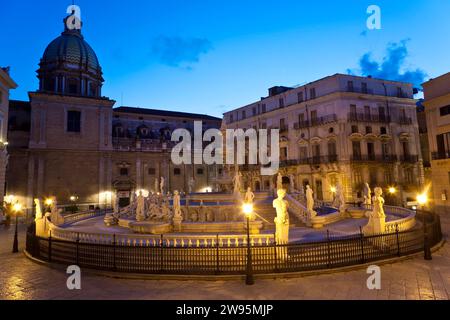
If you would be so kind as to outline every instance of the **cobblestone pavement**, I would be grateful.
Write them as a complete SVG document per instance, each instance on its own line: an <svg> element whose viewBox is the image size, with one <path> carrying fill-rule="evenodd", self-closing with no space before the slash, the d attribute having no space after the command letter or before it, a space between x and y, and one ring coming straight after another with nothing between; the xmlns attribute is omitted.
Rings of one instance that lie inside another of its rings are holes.
<svg viewBox="0 0 450 320"><path fill-rule="evenodd" d="M196 300L219 299L283 299L390 299L394 300L407 299L431 299L448 300L450 296L450 247L447 243L437 252L433 254L433 261L426 261L420 257L393 264L381 266L382 276L382 290L368 290L366 286L367 275L364 269L332 274L291 279L257 280L255 286L247 286L241 281L211 281L143 280L115 279L86 273L82 273L82 290L69 291L66 286L67 276L64 271L52 269L29 260L22 253L16 254L11 253L13 234L13 228L5 231L1 225L0 230L0 299L97 299L101 300L116 299L191 299ZM447 237L450 227L450 218L442 218L443 230ZM23 249L25 237L25 227L20 228L20 249Z"/></svg>

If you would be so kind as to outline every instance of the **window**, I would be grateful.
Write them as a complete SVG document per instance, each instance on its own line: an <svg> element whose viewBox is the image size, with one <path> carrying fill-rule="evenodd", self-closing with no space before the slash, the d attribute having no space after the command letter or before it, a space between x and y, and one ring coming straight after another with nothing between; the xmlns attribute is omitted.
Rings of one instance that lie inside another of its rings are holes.
<svg viewBox="0 0 450 320"><path fill-rule="evenodd" d="M246 112L244 109L242 112L242 119L245 119L246 117Z"/></svg>
<svg viewBox="0 0 450 320"><path fill-rule="evenodd" d="M253 112L253 116L255 116L257 114L256 107L253 107L252 112Z"/></svg>
<svg viewBox="0 0 450 320"><path fill-rule="evenodd" d="M378 110L379 116L379 120L381 121L385 121L386 119L385 112L385 108L383 107L379 107Z"/></svg>
<svg viewBox="0 0 450 320"><path fill-rule="evenodd" d="M221 175L222 175L223 170L221 169L223 168L219 168L218 170L218 174Z"/></svg>
<svg viewBox="0 0 450 320"><path fill-rule="evenodd" d="M234 120L233 117L233 114L230 114L229 119L231 120L229 120L231 124Z"/></svg>
<svg viewBox="0 0 450 320"><path fill-rule="evenodd" d="M369 160L375 160L375 152L374 143L370 142L368 142L367 145L367 151Z"/></svg>
<svg viewBox="0 0 450 320"><path fill-rule="evenodd" d="M403 155L406 157L408 157L410 155L409 148L409 143L407 141L403 141L405 142L402 142Z"/></svg>
<svg viewBox="0 0 450 320"><path fill-rule="evenodd" d="M450 105L446 105L448 106L441 107L440 110L440 116L444 116L450 114Z"/></svg>
<svg viewBox="0 0 450 320"><path fill-rule="evenodd" d="M352 125L351 130L352 128L352 135L354 133L358 133L359 132L358 127L357 125Z"/></svg>
<svg viewBox="0 0 450 320"><path fill-rule="evenodd" d="M384 175L384 177L385 183L389 185L393 183L393 181L392 174L390 170L385 170Z"/></svg>
<svg viewBox="0 0 450 320"><path fill-rule="evenodd" d="M331 157L335 157L337 154L336 142L335 141L332 141L328 142L328 155Z"/></svg>
<svg viewBox="0 0 450 320"><path fill-rule="evenodd" d="M403 97L403 92L401 87L397 87L397 97L399 97L399 98Z"/></svg>
<svg viewBox="0 0 450 320"><path fill-rule="evenodd" d="M69 79L68 82L68 93L71 94L79 94L79 81L76 79Z"/></svg>
<svg viewBox="0 0 450 320"><path fill-rule="evenodd" d="M350 92L354 92L354 86L353 81L348 81L347 86L348 91Z"/></svg>
<svg viewBox="0 0 450 320"><path fill-rule="evenodd" d="M55 89L55 78L51 77L46 77L44 80L44 90L47 91L54 91Z"/></svg>
<svg viewBox="0 0 450 320"><path fill-rule="evenodd" d="M366 120L370 120L371 118L371 111L370 106L364 106L364 116Z"/></svg>
<svg viewBox="0 0 450 320"><path fill-rule="evenodd" d="M305 117L304 113L302 113L298 115L298 118L299 124L303 124L305 120Z"/></svg>
<svg viewBox="0 0 450 320"><path fill-rule="evenodd" d="M203 175L204 173L204 172L203 168L198 168L197 171L197 175Z"/></svg>
<svg viewBox="0 0 450 320"><path fill-rule="evenodd" d="M280 108L284 108L284 100L285 99L281 98L279 100L279 106Z"/></svg>
<svg viewBox="0 0 450 320"><path fill-rule="evenodd" d="M266 124L265 122L261 124L261 129L267 129L267 122Z"/></svg>
<svg viewBox="0 0 450 320"><path fill-rule="evenodd" d="M262 113L266 113L266 104L262 104Z"/></svg>
<svg viewBox="0 0 450 320"><path fill-rule="evenodd" d="M81 112L79 111L68 111L67 116L67 132L73 132L77 133L81 132Z"/></svg>
<svg viewBox="0 0 450 320"><path fill-rule="evenodd" d="M384 135L387 134L387 130L386 127L381 127L380 130L380 134Z"/></svg>
<svg viewBox="0 0 450 320"><path fill-rule="evenodd" d="M316 97L316 90L315 88L311 88L310 91L310 97L311 99L315 99Z"/></svg>
<svg viewBox="0 0 450 320"><path fill-rule="evenodd" d="M383 143L382 146L382 155L384 160L388 160L388 158L390 155L390 148L388 143Z"/></svg>
<svg viewBox="0 0 450 320"><path fill-rule="evenodd" d="M300 160L306 160L308 157L308 148L306 147L300 147L299 152L299 156Z"/></svg>
<svg viewBox="0 0 450 320"><path fill-rule="evenodd" d="M354 141L353 140L352 145L353 156L355 160L360 160L361 158L361 146L360 141Z"/></svg>
<svg viewBox="0 0 450 320"><path fill-rule="evenodd" d="M371 134L372 132L372 127L371 126L367 126L366 129L366 134Z"/></svg>
<svg viewBox="0 0 450 320"><path fill-rule="evenodd" d="M156 169L154 168L148 168L148 175L155 175L156 173Z"/></svg>
<svg viewBox="0 0 450 320"><path fill-rule="evenodd" d="M438 155L440 159L448 157L450 149L450 133L444 133L446 134L441 134L436 136L437 148Z"/></svg>
<svg viewBox="0 0 450 320"><path fill-rule="evenodd" d="M280 131L282 132L287 131L287 127L285 123L285 119L283 118L281 119L280 120Z"/></svg>
<svg viewBox="0 0 450 320"><path fill-rule="evenodd" d="M317 121L318 116L317 115L317 111L315 110L313 111L311 111L311 120L312 124L315 124Z"/></svg>
<svg viewBox="0 0 450 320"><path fill-rule="evenodd" d="M298 92L297 95L298 103L300 103L304 101L303 92Z"/></svg>
<svg viewBox="0 0 450 320"><path fill-rule="evenodd" d="M288 152L287 147L284 147L280 148L280 160L282 161L287 160L288 154Z"/></svg>
<svg viewBox="0 0 450 320"><path fill-rule="evenodd" d="M414 184L415 180L414 182L414 177L413 170L409 168L407 169L405 169L404 172L405 181L403 181L409 184Z"/></svg>
<svg viewBox="0 0 450 320"><path fill-rule="evenodd" d="M174 175L181 175L181 169L179 168L174 168Z"/></svg>
<svg viewBox="0 0 450 320"><path fill-rule="evenodd" d="M358 184L362 183L362 174L360 170L353 170L353 180L354 184Z"/></svg>
<svg viewBox="0 0 450 320"><path fill-rule="evenodd" d="M368 90L367 83L363 82L361 84L361 89L362 93L367 94L368 92Z"/></svg>
<svg viewBox="0 0 450 320"><path fill-rule="evenodd" d="M120 175L123 176L128 176L128 168L120 168Z"/></svg>
<svg viewBox="0 0 450 320"><path fill-rule="evenodd" d="M352 115L356 115L357 113L357 106L355 104L351 104L350 107L350 112Z"/></svg>
<svg viewBox="0 0 450 320"><path fill-rule="evenodd" d="M321 156L320 145L318 144L314 145L313 146L313 157L318 158Z"/></svg>

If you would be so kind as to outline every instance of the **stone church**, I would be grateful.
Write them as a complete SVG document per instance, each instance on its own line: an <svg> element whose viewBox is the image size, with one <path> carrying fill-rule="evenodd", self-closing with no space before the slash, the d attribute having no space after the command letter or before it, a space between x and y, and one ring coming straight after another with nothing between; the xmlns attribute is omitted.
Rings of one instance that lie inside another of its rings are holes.
<svg viewBox="0 0 450 320"><path fill-rule="evenodd" d="M193 177L195 181L194 191L214 191L218 187L217 180L222 170L217 166L190 165L174 166L170 159L171 143L171 132L179 127L193 131L194 121L203 121L203 130L221 127L221 119L205 115L187 113L126 107L113 108L116 102L102 95L103 77L102 70L95 52L85 40L80 29L69 30L64 22L65 31L47 46L40 61L37 73L39 87L37 91L29 93L29 101L10 101L8 136L9 163L7 170L7 194L15 196L30 209L35 197L45 198L55 196L59 204L69 204L74 201L81 207L110 206L118 195L121 205L127 204L133 191L141 189L152 191L156 189L156 180L165 179L166 190L187 191L189 182Z"/></svg>

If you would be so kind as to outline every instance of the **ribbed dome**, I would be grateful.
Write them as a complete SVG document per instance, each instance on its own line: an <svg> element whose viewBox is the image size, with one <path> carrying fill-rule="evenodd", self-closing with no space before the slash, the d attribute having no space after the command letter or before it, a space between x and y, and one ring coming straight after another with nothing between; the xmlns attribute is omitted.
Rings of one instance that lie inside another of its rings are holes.
<svg viewBox="0 0 450 320"><path fill-rule="evenodd" d="M63 63L67 63L79 65L81 67L85 67L87 66L101 73L101 68L99 64L97 56L89 44L79 35L73 32L65 32L49 44L46 49L41 60L41 64Z"/></svg>

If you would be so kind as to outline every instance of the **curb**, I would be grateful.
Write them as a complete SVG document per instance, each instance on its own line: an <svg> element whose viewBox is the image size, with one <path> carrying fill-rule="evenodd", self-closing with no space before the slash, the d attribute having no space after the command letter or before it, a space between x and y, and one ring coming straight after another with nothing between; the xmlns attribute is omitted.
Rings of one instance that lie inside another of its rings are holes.
<svg viewBox="0 0 450 320"><path fill-rule="evenodd" d="M161 280L184 281L218 281L245 280L246 274L232 275L194 275L148 274L128 273L105 271L96 270L96 269L83 268L83 272L91 275L95 275L118 279L143 280ZM393 258L361 264L337 268L317 270L286 273L253 274L255 279L282 279L299 278L322 275L329 274L341 273L364 269L371 265L386 265L413 259L423 255L423 251L405 256ZM32 257L25 249L23 252L26 257L32 261L38 264L44 265L52 269L66 271L66 266L62 264L48 262ZM439 251L447 241L443 239L431 249L432 253Z"/></svg>

